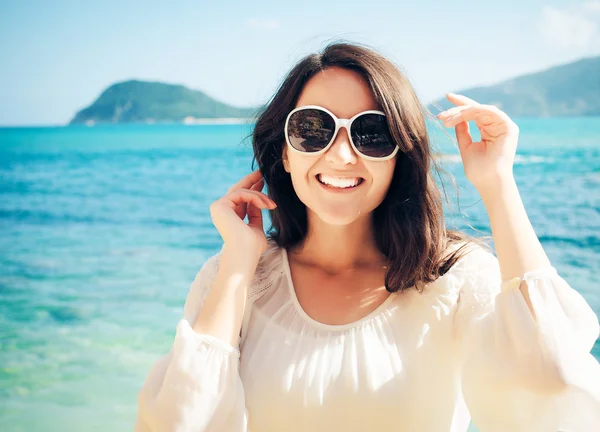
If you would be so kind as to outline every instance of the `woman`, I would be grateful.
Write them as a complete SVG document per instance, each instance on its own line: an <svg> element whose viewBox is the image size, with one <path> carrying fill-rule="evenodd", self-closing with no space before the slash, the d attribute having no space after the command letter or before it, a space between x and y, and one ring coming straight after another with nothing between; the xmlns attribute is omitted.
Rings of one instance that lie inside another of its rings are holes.
<svg viewBox="0 0 600 432"><path fill-rule="evenodd" d="M406 77L389 61L365 46L337 43L298 62L258 118L253 134L254 153L260 169L243 178L210 207L211 217L224 242L222 250L205 263L192 283L171 351L155 363L139 393L136 431L466 431L471 418L481 431L600 431L600 366L589 352L599 333L598 319L585 300L560 277L549 261L526 215L512 172L519 128L501 110L458 95L447 95L455 107L437 116L446 127L454 127L467 179L478 189L489 215L497 257L481 242L445 228L441 199L430 169L432 160L423 109ZM273 225L268 237L263 232L261 209L269 209ZM474 121L481 132L482 142L472 142L467 121ZM269 196L260 193L266 181Z"/></svg>

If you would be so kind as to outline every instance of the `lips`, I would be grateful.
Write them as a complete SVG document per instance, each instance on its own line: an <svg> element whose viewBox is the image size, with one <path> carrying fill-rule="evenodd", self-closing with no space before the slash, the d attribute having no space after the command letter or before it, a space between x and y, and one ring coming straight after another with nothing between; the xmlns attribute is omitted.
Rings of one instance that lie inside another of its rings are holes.
<svg viewBox="0 0 600 432"><path fill-rule="evenodd" d="M361 185L364 181L364 178L360 177L347 177L350 178L358 178L358 182L353 186L337 186L328 184L321 181L320 176L322 174L317 174L315 177L318 182L325 188L332 191L348 191L356 188Z"/></svg>

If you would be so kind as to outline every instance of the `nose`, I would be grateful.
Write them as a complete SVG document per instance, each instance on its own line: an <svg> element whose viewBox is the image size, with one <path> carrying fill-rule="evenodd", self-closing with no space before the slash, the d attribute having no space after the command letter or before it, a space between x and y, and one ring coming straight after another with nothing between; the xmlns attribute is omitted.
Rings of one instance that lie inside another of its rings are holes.
<svg viewBox="0 0 600 432"><path fill-rule="evenodd" d="M358 161L358 156L354 150L350 142L349 131L346 126L342 126L338 131L336 138L327 151L325 155L325 159L335 164L345 165L348 164L354 164Z"/></svg>

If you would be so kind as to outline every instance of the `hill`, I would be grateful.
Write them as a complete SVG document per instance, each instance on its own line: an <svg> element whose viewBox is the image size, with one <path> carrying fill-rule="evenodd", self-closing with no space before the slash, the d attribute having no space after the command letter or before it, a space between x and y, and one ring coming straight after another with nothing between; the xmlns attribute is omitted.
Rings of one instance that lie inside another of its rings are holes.
<svg viewBox="0 0 600 432"><path fill-rule="evenodd" d="M181 85L176 85L157 82L131 80L114 84L109 87L89 106L77 112L69 124L120 123L135 123L194 122L198 119L237 118L247 119L255 112L256 108L240 108L231 106L213 99L201 91L193 90Z"/></svg>
<svg viewBox="0 0 600 432"><path fill-rule="evenodd" d="M585 58L574 62L553 67L546 70L517 77L491 86L470 88L453 92L467 96L481 103L492 104L497 106L511 116L556 117L561 116L595 116L600 115L600 55L599 57ZM436 114L441 110L449 109L452 105L445 97L434 102L428 106L432 113Z"/></svg>

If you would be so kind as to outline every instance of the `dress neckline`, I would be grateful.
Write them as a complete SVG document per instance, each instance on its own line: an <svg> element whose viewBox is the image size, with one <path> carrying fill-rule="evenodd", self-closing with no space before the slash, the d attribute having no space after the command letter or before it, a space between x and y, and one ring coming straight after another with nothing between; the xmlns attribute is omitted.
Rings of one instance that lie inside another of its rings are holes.
<svg viewBox="0 0 600 432"><path fill-rule="evenodd" d="M286 248L281 248L283 268L287 281L290 296L297 312L301 315L306 322L312 326L326 330L332 331L350 329L358 326L365 322L374 318L380 314L392 301L395 296L395 292L390 294L383 303L382 303L373 311L361 318L351 323L335 325L333 324L326 324L316 320L309 316L304 310L300 304L292 281L291 272L288 255Z"/></svg>

